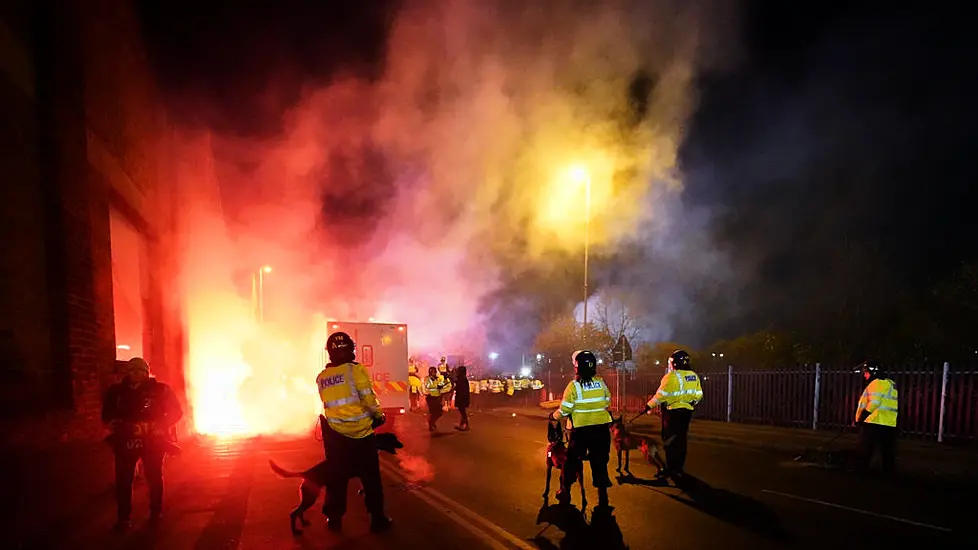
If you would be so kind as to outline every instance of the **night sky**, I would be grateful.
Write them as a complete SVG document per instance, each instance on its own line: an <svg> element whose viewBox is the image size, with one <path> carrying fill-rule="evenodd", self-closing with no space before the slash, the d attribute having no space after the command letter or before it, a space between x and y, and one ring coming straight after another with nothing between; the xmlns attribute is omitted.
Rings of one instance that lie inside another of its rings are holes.
<svg viewBox="0 0 978 550"><path fill-rule="evenodd" d="M853 307L885 312L902 296L932 287L962 263L978 258L974 151L978 77L974 68L976 38L964 8L937 8L937 4L812 2L746 1L740 11L740 51L737 61L698 78L699 102L679 153L685 181L684 203L711 212L710 232L738 265L739 278L726 282L737 297L736 310L727 310L705 298L696 307L702 308L697 334L708 339L727 337L774 324L805 329L808 318L844 315ZM393 2L323 2L229 3L225 10L187 2L147 2L142 15L151 57L173 108L183 120L241 134L275 134L282 110L297 100L304 85L327 82L340 73L371 79L383 72L384 37L397 8Z"/></svg>

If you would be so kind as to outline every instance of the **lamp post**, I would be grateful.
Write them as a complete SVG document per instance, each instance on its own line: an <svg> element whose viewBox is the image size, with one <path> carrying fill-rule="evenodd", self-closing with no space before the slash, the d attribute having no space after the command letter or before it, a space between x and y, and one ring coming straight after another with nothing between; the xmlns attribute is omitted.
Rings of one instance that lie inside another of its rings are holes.
<svg viewBox="0 0 978 550"><path fill-rule="evenodd" d="M258 285L257 299L258 303L258 315L260 324L264 324L264 307L263 292L264 278L265 274L270 273L273 269L268 265L263 265L258 271L257 277Z"/></svg>
<svg viewBox="0 0 978 550"><path fill-rule="evenodd" d="M589 251L591 196L591 186L592 182L590 174L584 167L577 167L573 169L571 174L573 179L578 182L583 182L585 186L585 235L584 258L584 273L583 288L584 294L583 317L583 326L586 327L588 320L588 273Z"/></svg>

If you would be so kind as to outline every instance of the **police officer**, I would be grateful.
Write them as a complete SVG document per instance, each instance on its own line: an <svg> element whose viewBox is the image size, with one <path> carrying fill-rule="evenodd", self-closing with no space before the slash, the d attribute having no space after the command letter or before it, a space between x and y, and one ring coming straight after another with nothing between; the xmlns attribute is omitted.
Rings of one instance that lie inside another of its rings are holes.
<svg viewBox="0 0 978 550"><path fill-rule="evenodd" d="M863 472L868 471L876 446L880 449L882 461L882 471L886 474L892 473L895 467L895 449L897 432L898 404L898 391L894 381L886 377L879 364L873 361L865 361L860 365L864 379L868 382L858 402L855 421L859 428L859 443L857 469Z"/></svg>
<svg viewBox="0 0 978 550"><path fill-rule="evenodd" d="M414 363L410 363L408 369L410 393L410 409L413 411L420 410L420 405L421 396L423 389L423 384L418 374L418 366Z"/></svg>
<svg viewBox="0 0 978 550"><path fill-rule="evenodd" d="M330 361L316 379L324 410L321 420L321 427L328 466L328 478L326 482L326 501L323 508L330 530L339 531L342 525L342 518L346 511L347 484L350 478L359 477L362 483L365 503L370 517L370 528L374 533L390 528L391 520L384 514L384 499L374 429L383 424L385 419L378 400L373 391L371 378L365 368L355 361L355 343L347 333L337 332L327 338L326 350Z"/></svg>
<svg viewBox="0 0 978 550"><path fill-rule="evenodd" d="M606 384L597 374L597 359L591 351L581 349L572 355L575 371L575 379L569 382L565 389L561 406L550 416L554 420L570 416L572 425L568 447L567 465L561 471L561 487L557 495L558 503L570 504L570 491L573 480L568 473L579 469L585 456L589 456L593 484L599 491L599 508L609 508L607 489L612 485L607 470L610 454L611 443L610 426L612 419L609 411L611 403L610 392Z"/></svg>
<svg viewBox="0 0 978 550"><path fill-rule="evenodd" d="M676 350L669 358L667 371L661 380L657 391L644 408L648 414L655 407L660 408L662 419L662 436L666 459L666 468L659 473L660 478L683 475L686 458L689 426L694 408L703 397L703 391L699 377L691 368L690 356L686 351Z"/></svg>
<svg viewBox="0 0 978 550"><path fill-rule="evenodd" d="M424 380L424 386L426 394L426 402L428 410L428 423L429 431L435 431L437 420L443 415L443 404L444 396L451 387L451 383L444 377L439 374L436 367L430 367L428 371L428 375Z"/></svg>
<svg viewBox="0 0 978 550"><path fill-rule="evenodd" d="M138 356L126 362L126 376L122 381L109 387L103 402L102 422L109 425L111 433L105 440L112 446L115 457L115 478L117 505L117 531L131 528L132 487L137 464L141 459L150 493L150 522L155 524L161 520L163 495L163 464L166 453L176 451L174 443L174 426L181 419L183 412L174 392L167 385L151 378L149 364Z"/></svg>

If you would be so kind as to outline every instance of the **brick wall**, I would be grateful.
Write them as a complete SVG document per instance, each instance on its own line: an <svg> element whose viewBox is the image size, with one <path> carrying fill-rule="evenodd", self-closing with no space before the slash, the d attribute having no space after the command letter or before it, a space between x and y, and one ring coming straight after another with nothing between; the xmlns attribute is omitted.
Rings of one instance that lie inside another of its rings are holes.
<svg viewBox="0 0 978 550"><path fill-rule="evenodd" d="M6 417L23 411L43 409L49 400L47 389L51 375L50 336L47 320L48 295L45 285L46 263L43 207L44 199L40 185L39 138L34 81L35 77L34 62L29 46L34 37L24 3L10 2L2 5L4 18L0 19L0 107L0 151L4 151L2 163L3 183L0 187L0 234L22 236L17 239L0 239L0 417ZM16 291L30 287L30 292Z"/></svg>
<svg viewBox="0 0 978 550"><path fill-rule="evenodd" d="M17 238L4 243L0 255L0 307L0 361L19 366L0 372L7 393L26 397L3 410L0 427L8 441L25 445L101 438L100 408L103 391L116 377L109 211L116 208L145 236L148 244L148 291L144 305L145 353L160 379L182 389L182 366L173 350L183 346L178 308L164 307L168 273L176 269L164 256L172 226L163 158L167 133L165 119L139 39L138 23L127 2L111 0L38 1L17 1L23 5L14 15L0 8L0 46L12 36L26 53L28 72L0 57L0 111L5 123L0 133L0 146L11 153L0 161L0 167L10 180L4 191L2 228ZM23 74L31 75L35 89L25 91ZM3 32L13 24L16 32Z"/></svg>

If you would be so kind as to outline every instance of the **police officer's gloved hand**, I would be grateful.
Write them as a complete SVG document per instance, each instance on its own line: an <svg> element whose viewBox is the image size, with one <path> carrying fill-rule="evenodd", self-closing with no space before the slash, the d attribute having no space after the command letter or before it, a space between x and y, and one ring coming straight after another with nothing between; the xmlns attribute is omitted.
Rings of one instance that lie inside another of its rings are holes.
<svg viewBox="0 0 978 550"><path fill-rule="evenodd" d="M861 410L859 421L858 419L857 423L863 423L869 417L871 413L868 411L864 410L862 412Z"/></svg>
<svg viewBox="0 0 978 550"><path fill-rule="evenodd" d="M386 414L381 414L381 415L373 418L371 426L374 430L379 427L386 423Z"/></svg>
<svg viewBox="0 0 978 550"><path fill-rule="evenodd" d="M652 408L650 405L646 404L644 408L644 414L650 414L652 410Z"/></svg>

